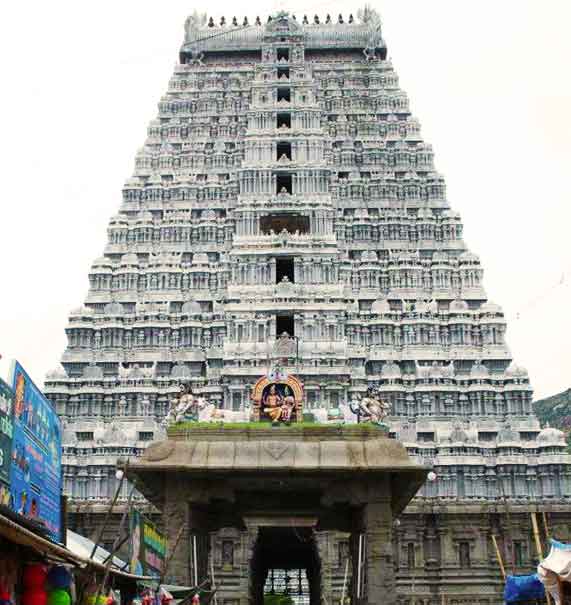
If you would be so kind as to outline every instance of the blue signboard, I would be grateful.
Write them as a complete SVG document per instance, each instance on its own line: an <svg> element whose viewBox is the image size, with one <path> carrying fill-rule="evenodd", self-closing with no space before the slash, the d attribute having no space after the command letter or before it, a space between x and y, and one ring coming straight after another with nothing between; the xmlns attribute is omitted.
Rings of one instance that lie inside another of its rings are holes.
<svg viewBox="0 0 571 605"><path fill-rule="evenodd" d="M50 402L33 382L19 363L15 361L13 369L14 415L12 450L12 460L10 476L11 506L19 514L43 524L54 540L60 541L61 523L61 428L60 421Z"/></svg>
<svg viewBox="0 0 571 605"><path fill-rule="evenodd" d="M10 494L9 489L12 445L13 425L13 394L11 388L4 381L0 379L0 504L6 505L10 506Z"/></svg>

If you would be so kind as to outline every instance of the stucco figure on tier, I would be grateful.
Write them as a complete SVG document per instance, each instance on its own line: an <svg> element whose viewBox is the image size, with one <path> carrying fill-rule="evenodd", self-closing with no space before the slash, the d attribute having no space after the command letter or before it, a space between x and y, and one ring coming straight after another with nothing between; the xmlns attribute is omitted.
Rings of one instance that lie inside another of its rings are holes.
<svg viewBox="0 0 571 605"><path fill-rule="evenodd" d="M164 421L168 425L175 423L186 421L198 421L200 418L200 412L206 408L208 401L203 397L195 396L192 392L191 385L187 383L180 384L180 395L172 399L169 411Z"/></svg>
<svg viewBox="0 0 571 605"><path fill-rule="evenodd" d="M358 398L350 404L351 411L358 416L361 422L369 422L382 425L384 420L388 415L392 406L381 399L381 394L375 389L371 388L367 390L366 396L362 398Z"/></svg>

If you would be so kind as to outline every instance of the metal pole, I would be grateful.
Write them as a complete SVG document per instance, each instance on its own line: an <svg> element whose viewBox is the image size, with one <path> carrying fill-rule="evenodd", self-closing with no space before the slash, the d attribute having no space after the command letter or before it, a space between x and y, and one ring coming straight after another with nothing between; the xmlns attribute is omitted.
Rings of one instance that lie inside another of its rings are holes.
<svg viewBox="0 0 571 605"><path fill-rule="evenodd" d="M363 535L359 533L358 550L358 555L357 578L357 598L359 599L361 596L361 572L362 550L362 543Z"/></svg>
<svg viewBox="0 0 571 605"><path fill-rule="evenodd" d="M491 536L495 550L498 561L504 582L506 578L506 574L505 569L500 550L499 549L495 535Z"/></svg>
<svg viewBox="0 0 571 605"><path fill-rule="evenodd" d="M198 585L198 571L197 550L197 539L196 535L193 535L193 545L194 563L194 567L195 585L199 586Z"/></svg>
<svg viewBox="0 0 571 605"><path fill-rule="evenodd" d="M119 549L121 545L126 540L121 540L121 536L120 534L128 514L130 513L130 509L132 500L136 486L136 481L134 481L132 485L124 511L120 521L117 538L114 542L112 550L112 554Z"/></svg>
<svg viewBox="0 0 571 605"><path fill-rule="evenodd" d="M108 522L111 515L114 507L118 499L129 465L129 458L127 460L118 485L112 501L110 504L103 522L101 526L99 531L89 558L93 558Z"/></svg>

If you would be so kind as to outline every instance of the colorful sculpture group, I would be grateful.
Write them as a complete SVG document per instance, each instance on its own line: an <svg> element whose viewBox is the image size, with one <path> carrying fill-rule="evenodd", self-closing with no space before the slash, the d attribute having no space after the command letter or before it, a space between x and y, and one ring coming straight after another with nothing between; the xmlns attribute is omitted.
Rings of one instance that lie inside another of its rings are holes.
<svg viewBox="0 0 571 605"><path fill-rule="evenodd" d="M190 384L181 384L180 395L172 399L169 411L165 419L165 424L170 425L186 421L225 422L270 421L275 424L282 423L301 422L303 406L303 390L300 380L276 368L258 380L252 391L252 405L236 411L217 408L203 396L193 394ZM310 410L317 422L330 423L355 423L366 422L384 426L384 421L390 412L391 405L383 401L380 392L370 387L363 398L358 397L346 405L342 404L338 409L319 408Z"/></svg>
<svg viewBox="0 0 571 605"><path fill-rule="evenodd" d="M288 424L292 422L301 422L303 413L303 385L297 377L286 372L280 365L276 364L268 373L257 381L253 388L251 397L252 403L252 418L256 421L270 421L275 424L281 423Z"/></svg>
<svg viewBox="0 0 571 605"><path fill-rule="evenodd" d="M266 387L262 400L263 409L263 413L274 423L282 422L287 423L291 422L295 406L295 399L292 390L285 384L272 384Z"/></svg>

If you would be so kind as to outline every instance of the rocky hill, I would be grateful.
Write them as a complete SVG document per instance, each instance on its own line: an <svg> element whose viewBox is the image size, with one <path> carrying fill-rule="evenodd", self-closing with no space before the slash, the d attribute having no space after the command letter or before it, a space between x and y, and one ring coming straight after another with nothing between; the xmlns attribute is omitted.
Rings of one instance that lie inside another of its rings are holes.
<svg viewBox="0 0 571 605"><path fill-rule="evenodd" d="M567 436L567 441L571 444L571 388L561 393L534 402L534 409L543 427L548 424L565 432Z"/></svg>

